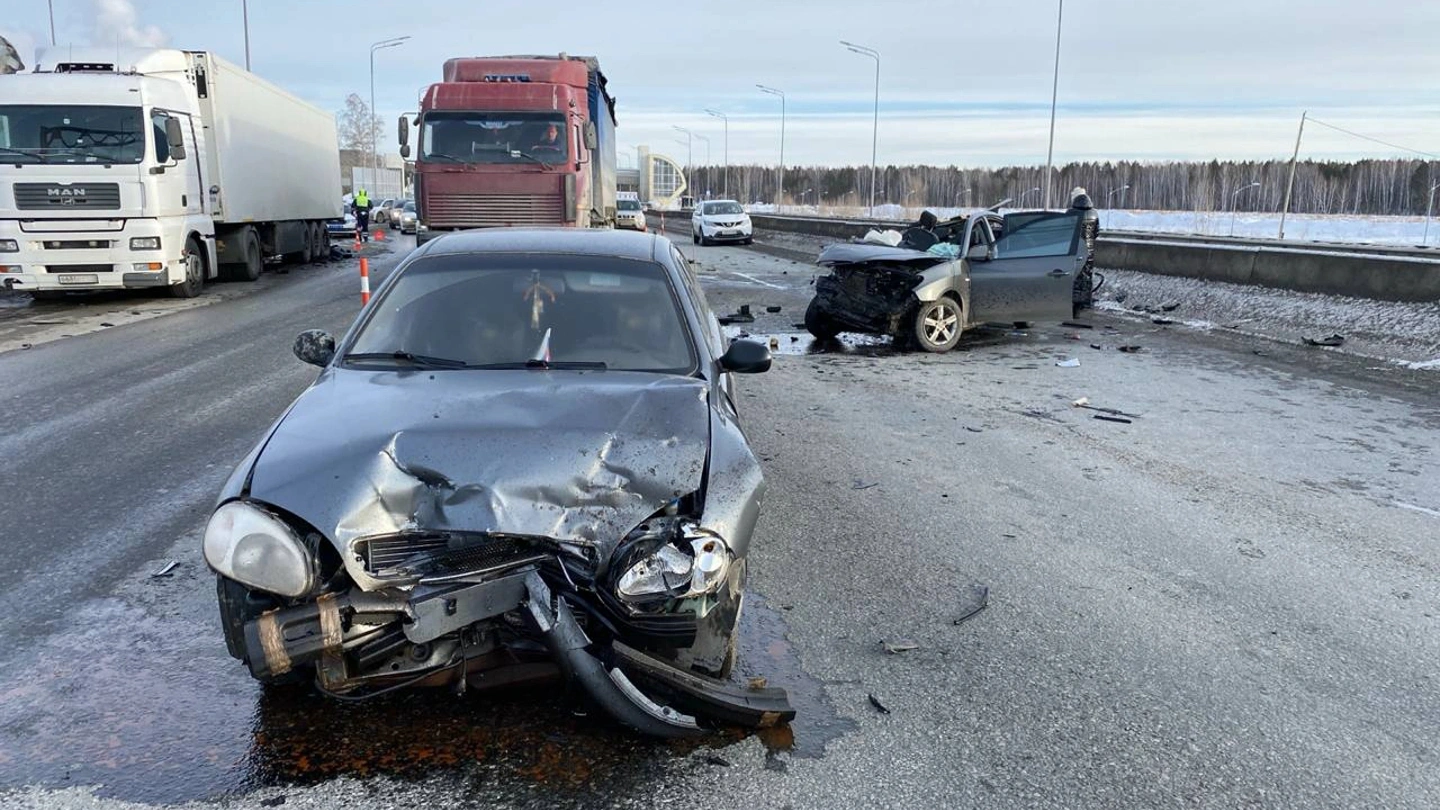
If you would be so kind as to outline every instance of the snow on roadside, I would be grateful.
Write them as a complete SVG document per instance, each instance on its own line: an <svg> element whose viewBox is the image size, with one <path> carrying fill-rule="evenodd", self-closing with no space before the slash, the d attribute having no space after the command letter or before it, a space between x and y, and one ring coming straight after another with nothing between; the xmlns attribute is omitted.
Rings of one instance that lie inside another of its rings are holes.
<svg viewBox="0 0 1440 810"><path fill-rule="evenodd" d="M1154 316L1133 308L1179 302L1178 309L1160 314L1190 328L1220 329L1293 343L1338 333L1345 337L1342 352L1386 360L1410 369L1440 371L1440 302L1414 303L1343 297L1103 268L1106 283L1097 296L1097 309L1147 318Z"/></svg>

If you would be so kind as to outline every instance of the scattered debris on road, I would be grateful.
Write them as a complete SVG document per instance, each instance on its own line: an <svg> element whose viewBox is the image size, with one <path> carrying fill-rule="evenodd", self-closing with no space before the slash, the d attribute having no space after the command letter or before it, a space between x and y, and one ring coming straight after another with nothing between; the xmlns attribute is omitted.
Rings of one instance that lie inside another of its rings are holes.
<svg viewBox="0 0 1440 810"><path fill-rule="evenodd" d="M750 677L747 683L748 688L752 690L762 690L766 688L768 684L767 678L760 676Z"/></svg>
<svg viewBox="0 0 1440 810"><path fill-rule="evenodd" d="M1127 417L1134 420L1142 417L1138 414L1129 413L1116 409L1091 405L1088 397L1082 397L1072 402L1072 406L1115 416Z"/></svg>
<svg viewBox="0 0 1440 810"><path fill-rule="evenodd" d="M717 319L721 325L729 325L737 323L753 323L755 318L750 309L750 305L746 304L740 306L737 312L722 316Z"/></svg>
<svg viewBox="0 0 1440 810"><path fill-rule="evenodd" d="M892 641L881 641L882 649L887 653L892 655L913 650L919 649L920 645L915 641L907 639L899 639Z"/></svg>
<svg viewBox="0 0 1440 810"><path fill-rule="evenodd" d="M868 694L868 699L870 703L879 713L888 715L891 714L891 710L884 706L876 696L872 693Z"/></svg>
<svg viewBox="0 0 1440 810"><path fill-rule="evenodd" d="M1078 358L1069 358L1055 363L1056 367L1069 368L1079 367L1081 364Z"/></svg>
<svg viewBox="0 0 1440 810"><path fill-rule="evenodd" d="M1122 345L1117 347L1118 351L1126 353L1139 353L1142 349L1141 345Z"/></svg>
<svg viewBox="0 0 1440 810"><path fill-rule="evenodd" d="M1302 339L1304 344L1309 346L1326 347L1337 347L1342 345L1345 341L1345 337L1337 332L1328 336L1319 338L1314 338L1306 337Z"/></svg>
<svg viewBox="0 0 1440 810"><path fill-rule="evenodd" d="M879 486L879 482L865 483L858 479L854 483L853 489L858 490L864 490Z"/></svg>
<svg viewBox="0 0 1440 810"><path fill-rule="evenodd" d="M1180 307L1180 302L1170 302L1161 305L1160 309L1166 312L1170 312L1174 311Z"/></svg>
<svg viewBox="0 0 1440 810"><path fill-rule="evenodd" d="M287 798L283 795L279 795L268 799L260 800L259 805L263 807L275 807L285 804Z"/></svg>
<svg viewBox="0 0 1440 810"><path fill-rule="evenodd" d="M1061 323L1061 326L1080 329L1093 329L1094 325L1071 321L1066 321Z"/></svg>
<svg viewBox="0 0 1440 810"><path fill-rule="evenodd" d="M1090 348L1097 350L1103 350L1103 345L1096 343L1089 344Z"/></svg>
<svg viewBox="0 0 1440 810"><path fill-rule="evenodd" d="M1132 420L1127 418L1096 413L1093 417L1093 419L1119 423L1131 424Z"/></svg>
<svg viewBox="0 0 1440 810"><path fill-rule="evenodd" d="M1175 321L1171 319L1162 317L1152 318L1152 324L1161 325L1171 325L1175 323Z"/></svg>
<svg viewBox="0 0 1440 810"><path fill-rule="evenodd" d="M771 305L766 307L767 313L773 314L782 312L782 307L777 305Z"/></svg>
<svg viewBox="0 0 1440 810"><path fill-rule="evenodd" d="M988 607L988 586L973 583L964 590L961 601L962 613L952 621L952 625L959 625L972 618Z"/></svg>
<svg viewBox="0 0 1440 810"><path fill-rule="evenodd" d="M152 578L169 577L179 565L178 561L171 560L160 569L151 574Z"/></svg>
<svg viewBox="0 0 1440 810"><path fill-rule="evenodd" d="M705 755L704 759L706 763L721 767L731 767L731 762L720 756L714 753Z"/></svg>

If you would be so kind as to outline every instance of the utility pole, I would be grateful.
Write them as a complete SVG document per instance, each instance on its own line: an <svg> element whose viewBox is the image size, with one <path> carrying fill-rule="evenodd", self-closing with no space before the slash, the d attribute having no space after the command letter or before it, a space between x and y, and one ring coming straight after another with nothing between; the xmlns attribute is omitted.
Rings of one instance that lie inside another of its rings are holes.
<svg viewBox="0 0 1440 810"><path fill-rule="evenodd" d="M870 214L873 218L876 198L877 176L878 130L878 109L880 70L880 54L877 50L845 41L840 41L846 48L855 53L873 58L875 63L874 109L872 131L872 180L870 198Z"/></svg>
<svg viewBox="0 0 1440 810"><path fill-rule="evenodd" d="M780 207L783 203L785 169L784 153L785 133L785 94L777 89L758 84L755 86L765 93L778 96L781 102L781 123L780 156L779 176L776 199L776 212L779 213Z"/></svg>
<svg viewBox="0 0 1440 810"><path fill-rule="evenodd" d="M724 162L723 195L729 200L728 187L729 163L728 158L728 117L723 113L710 109L706 109L705 112L710 115L721 119L724 123Z"/></svg>
<svg viewBox="0 0 1440 810"><path fill-rule="evenodd" d="M1284 240L1285 223L1292 196L1299 150L1308 111L1304 111L1302 115L1294 151L1289 169L1289 177L1286 189L1279 228L1278 239Z"/></svg>
<svg viewBox="0 0 1440 810"><path fill-rule="evenodd" d="M1057 39L1052 90L1052 105L1050 121L1049 147L1047 154L1047 164L1043 198L1043 207L1048 210L1051 206L1053 159L1053 150L1058 92L1058 79L1061 45L1061 35L1063 28L1063 0L1059 0L1059 9L1057 17Z"/></svg>
<svg viewBox="0 0 1440 810"><path fill-rule="evenodd" d="M245 55L245 66L247 73L251 70L250 47L248 24L248 0L242 0L242 12L244 39ZM52 9L52 19L53 17L53 7Z"/></svg>
<svg viewBox="0 0 1440 810"><path fill-rule="evenodd" d="M49 19L51 39L52 46L57 45L55 28L53 4L53 0L48 0Z"/></svg>

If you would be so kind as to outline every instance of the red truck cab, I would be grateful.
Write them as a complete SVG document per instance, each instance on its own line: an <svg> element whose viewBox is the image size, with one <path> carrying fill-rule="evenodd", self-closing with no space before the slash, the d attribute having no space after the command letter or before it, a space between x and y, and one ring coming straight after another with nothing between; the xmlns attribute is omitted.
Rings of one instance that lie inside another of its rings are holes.
<svg viewBox="0 0 1440 810"><path fill-rule="evenodd" d="M612 227L616 218L614 106L595 58L561 56L452 58L444 63L443 81L425 89L416 121L415 190L418 241L424 241L446 231L485 227L548 225L584 227ZM409 119L402 117L400 127L402 153L409 155Z"/></svg>

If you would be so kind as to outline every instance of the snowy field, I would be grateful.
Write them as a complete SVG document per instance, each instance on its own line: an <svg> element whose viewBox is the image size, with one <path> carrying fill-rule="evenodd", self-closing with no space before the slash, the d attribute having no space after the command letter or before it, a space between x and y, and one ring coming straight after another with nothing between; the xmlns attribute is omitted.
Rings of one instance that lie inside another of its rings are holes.
<svg viewBox="0 0 1440 810"><path fill-rule="evenodd" d="M1233 219L1228 212L1101 210L1101 229L1220 236L1233 235L1239 237L1277 238L1279 214L1239 212ZM1404 217L1392 216L1291 214L1286 219L1286 239L1332 243L1419 246L1426 235L1426 220L1424 216ZM867 218L868 209L861 207L803 206L788 205L781 207L780 213L805 216L823 216L845 218ZM905 208L894 204L875 207L874 218L901 221L917 221L922 208ZM1427 244L1440 250L1440 221L1431 220ZM976 209L930 208L941 219L967 213ZM775 213L777 207L771 203L745 206L751 213Z"/></svg>

